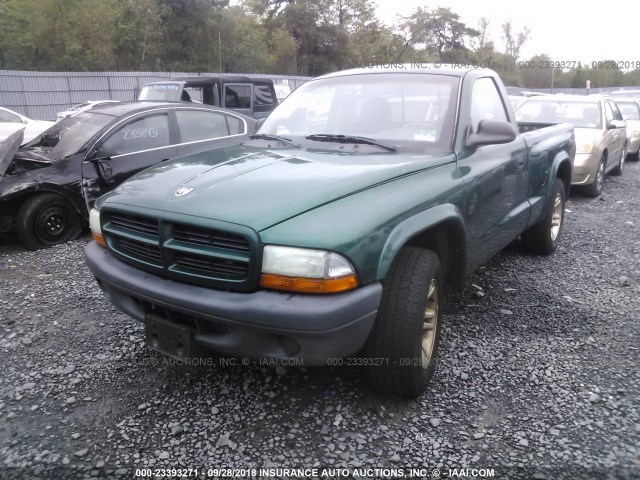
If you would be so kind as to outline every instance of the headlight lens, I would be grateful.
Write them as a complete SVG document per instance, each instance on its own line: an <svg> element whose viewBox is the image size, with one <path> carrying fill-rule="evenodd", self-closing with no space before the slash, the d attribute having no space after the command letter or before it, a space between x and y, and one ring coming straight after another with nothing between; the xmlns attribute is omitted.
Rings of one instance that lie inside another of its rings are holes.
<svg viewBox="0 0 640 480"><path fill-rule="evenodd" d="M94 239L100 246L106 247L106 244L102 235L100 223L100 213L96 208L92 208L90 212L89 218L90 222L90 228Z"/></svg>
<svg viewBox="0 0 640 480"><path fill-rule="evenodd" d="M343 257L336 253L320 250L278 246L266 246L264 249L261 282L262 287L275 289L308 293L335 293L350 290L358 286L358 281L353 266Z"/></svg>
<svg viewBox="0 0 640 480"><path fill-rule="evenodd" d="M593 144L590 143L586 143L582 145L577 147L577 153L590 154L593 148Z"/></svg>

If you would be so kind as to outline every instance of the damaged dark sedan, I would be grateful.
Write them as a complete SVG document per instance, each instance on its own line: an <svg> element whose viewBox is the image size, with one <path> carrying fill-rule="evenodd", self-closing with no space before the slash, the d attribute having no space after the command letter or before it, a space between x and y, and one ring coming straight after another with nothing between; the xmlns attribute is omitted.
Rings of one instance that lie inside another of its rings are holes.
<svg viewBox="0 0 640 480"><path fill-rule="evenodd" d="M36 249L61 243L77 237L88 223L88 213L99 196L109 191L137 172L163 161L212 149L241 144L256 128L255 120L233 111L199 104L144 102L130 102L111 105L107 104L62 120L28 143L20 147L20 131L0 144L0 236L16 235L27 248Z"/></svg>

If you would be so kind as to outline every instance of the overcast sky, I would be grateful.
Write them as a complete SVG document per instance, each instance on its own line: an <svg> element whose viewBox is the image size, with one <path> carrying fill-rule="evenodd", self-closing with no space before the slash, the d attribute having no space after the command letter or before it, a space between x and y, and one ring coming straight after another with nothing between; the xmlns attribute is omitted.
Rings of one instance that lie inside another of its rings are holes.
<svg viewBox="0 0 640 480"><path fill-rule="evenodd" d="M546 53L554 60L590 62L600 60L631 61L640 63L640 1L603 2L589 3L585 1L565 0L528 0L523 2L502 0L437 0L433 1L405 0L377 0L379 18L390 25L396 14L409 15L419 6L434 8L438 6L451 8L469 27L476 28L479 18L486 17L490 22L490 36L499 51L504 51L504 43L501 37L501 25L510 18L517 32L527 25L531 30L529 38L521 50L521 59L527 59L537 54Z"/></svg>

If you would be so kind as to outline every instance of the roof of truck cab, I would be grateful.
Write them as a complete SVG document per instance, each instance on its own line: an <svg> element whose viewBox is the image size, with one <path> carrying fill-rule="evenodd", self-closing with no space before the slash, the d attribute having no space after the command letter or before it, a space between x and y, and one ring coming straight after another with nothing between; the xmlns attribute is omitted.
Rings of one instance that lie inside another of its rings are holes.
<svg viewBox="0 0 640 480"><path fill-rule="evenodd" d="M265 84L274 84L270 79L260 79L243 76L222 76L218 77L212 76L193 76L191 77L178 77L162 82L155 82L153 83L179 82L184 82L189 83L191 87L202 87L215 84L222 82L227 83L242 83Z"/></svg>
<svg viewBox="0 0 640 480"><path fill-rule="evenodd" d="M366 74L429 74L453 76L462 77L471 72L490 73L497 76L497 73L490 69L476 68L462 64L416 63L411 64L390 64L376 65L368 67L352 69L331 73L316 77L317 79Z"/></svg>

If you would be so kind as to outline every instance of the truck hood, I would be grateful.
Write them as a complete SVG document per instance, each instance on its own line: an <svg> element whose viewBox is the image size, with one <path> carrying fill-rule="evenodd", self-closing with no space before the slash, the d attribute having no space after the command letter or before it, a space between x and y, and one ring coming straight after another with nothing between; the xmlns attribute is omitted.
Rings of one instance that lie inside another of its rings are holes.
<svg viewBox="0 0 640 480"><path fill-rule="evenodd" d="M269 150L245 146L207 152L166 162L141 172L99 201L98 205L114 203L191 215L245 225L259 231L332 201L392 180L454 161L454 155L412 155L392 153L377 153L364 155L342 154L291 149Z"/></svg>

